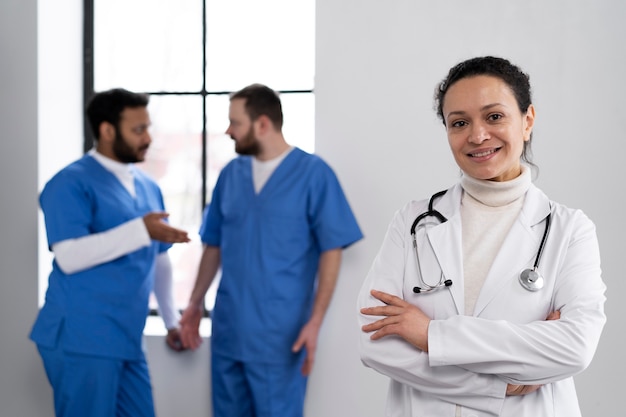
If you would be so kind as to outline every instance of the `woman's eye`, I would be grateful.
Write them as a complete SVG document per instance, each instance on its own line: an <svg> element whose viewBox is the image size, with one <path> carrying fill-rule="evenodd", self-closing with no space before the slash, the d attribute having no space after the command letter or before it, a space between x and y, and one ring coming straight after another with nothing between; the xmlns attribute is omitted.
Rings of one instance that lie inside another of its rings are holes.
<svg viewBox="0 0 626 417"><path fill-rule="evenodd" d="M467 123L464 121L456 121L451 124L452 127L457 127L455 128L466 126Z"/></svg>
<svg viewBox="0 0 626 417"><path fill-rule="evenodd" d="M488 116L488 119L493 121L498 120L502 118L502 115L500 114L492 114Z"/></svg>

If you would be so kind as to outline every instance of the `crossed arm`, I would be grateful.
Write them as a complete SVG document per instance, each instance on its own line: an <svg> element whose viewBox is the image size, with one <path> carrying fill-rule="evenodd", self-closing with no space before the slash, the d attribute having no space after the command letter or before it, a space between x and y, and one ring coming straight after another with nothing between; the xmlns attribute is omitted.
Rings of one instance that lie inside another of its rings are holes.
<svg viewBox="0 0 626 417"><path fill-rule="evenodd" d="M381 306L367 307L361 309L360 312L365 315L378 316L383 318L362 326L362 332L371 333L370 340L378 340L388 336L397 335L413 346L428 353L428 330L431 319L426 316L418 307L411 304L396 296L380 291L372 290L371 295L385 304ZM524 395L535 391L543 385L525 385L508 383L505 395ZM546 320L558 320L560 316L560 311L554 311L549 314Z"/></svg>

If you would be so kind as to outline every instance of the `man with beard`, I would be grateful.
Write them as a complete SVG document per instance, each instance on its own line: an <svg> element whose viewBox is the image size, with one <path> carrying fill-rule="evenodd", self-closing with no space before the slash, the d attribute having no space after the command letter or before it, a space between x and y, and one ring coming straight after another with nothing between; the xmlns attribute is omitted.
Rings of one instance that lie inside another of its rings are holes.
<svg viewBox="0 0 626 417"><path fill-rule="evenodd" d="M147 109L148 97L121 89L114 89L96 94L87 106L87 115L96 140L96 147L81 158L61 170L45 186L40 195L40 204L44 215L49 248L55 254L45 302L34 324L30 337L36 343L53 391L56 417L155 416L149 374L142 346L142 335L148 310L149 296L153 288L168 331L167 342L174 350L181 350L178 328L178 314L174 307L171 289L171 264L166 251L174 243L190 241L186 232L169 226L160 189L154 181L132 164L144 160L151 138L148 132L150 121Z"/></svg>
<svg viewBox="0 0 626 417"><path fill-rule="evenodd" d="M228 133L235 142L235 150L240 156L231 161L220 173L201 231L204 248L195 285L181 320L181 337L184 346L194 349L202 343L198 330L202 314L204 297L220 266L222 273L212 316L211 350L212 394L215 417L245 416L268 417L302 416L307 378L313 366L319 331L336 283L343 249L362 238L361 232L334 172L322 159L289 145L282 134L283 117L280 99L276 93L266 86L253 84L232 95L230 101Z"/></svg>

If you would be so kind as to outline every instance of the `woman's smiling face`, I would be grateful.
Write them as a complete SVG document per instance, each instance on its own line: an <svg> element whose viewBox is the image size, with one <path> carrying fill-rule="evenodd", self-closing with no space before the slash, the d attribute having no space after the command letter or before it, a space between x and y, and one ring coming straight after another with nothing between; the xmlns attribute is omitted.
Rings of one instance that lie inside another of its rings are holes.
<svg viewBox="0 0 626 417"><path fill-rule="evenodd" d="M495 76L479 75L460 79L450 87L445 95L442 108L450 147L457 163L463 172L477 179L497 181L507 181L517 177L521 173L520 158L526 141L530 140L535 114L534 106L530 105L525 113L521 113L513 92L505 82Z"/></svg>

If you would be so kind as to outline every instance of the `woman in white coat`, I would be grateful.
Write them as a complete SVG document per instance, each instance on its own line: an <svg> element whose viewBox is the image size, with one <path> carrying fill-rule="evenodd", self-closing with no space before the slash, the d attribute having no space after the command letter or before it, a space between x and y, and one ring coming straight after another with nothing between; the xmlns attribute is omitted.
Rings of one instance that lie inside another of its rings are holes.
<svg viewBox="0 0 626 417"><path fill-rule="evenodd" d="M580 417L573 377L591 364L606 318L604 313L605 287L601 277L600 258L594 224L581 212L552 201L531 182L530 144L535 115L528 76L507 60L494 57L472 58L453 67L436 91L435 104L447 132L449 145L462 174L459 184L427 200L411 201L395 214L382 245L359 294L360 350L362 363L391 378L385 416L472 417L495 416L514 417ZM421 213L427 213L417 224L413 224Z"/></svg>

